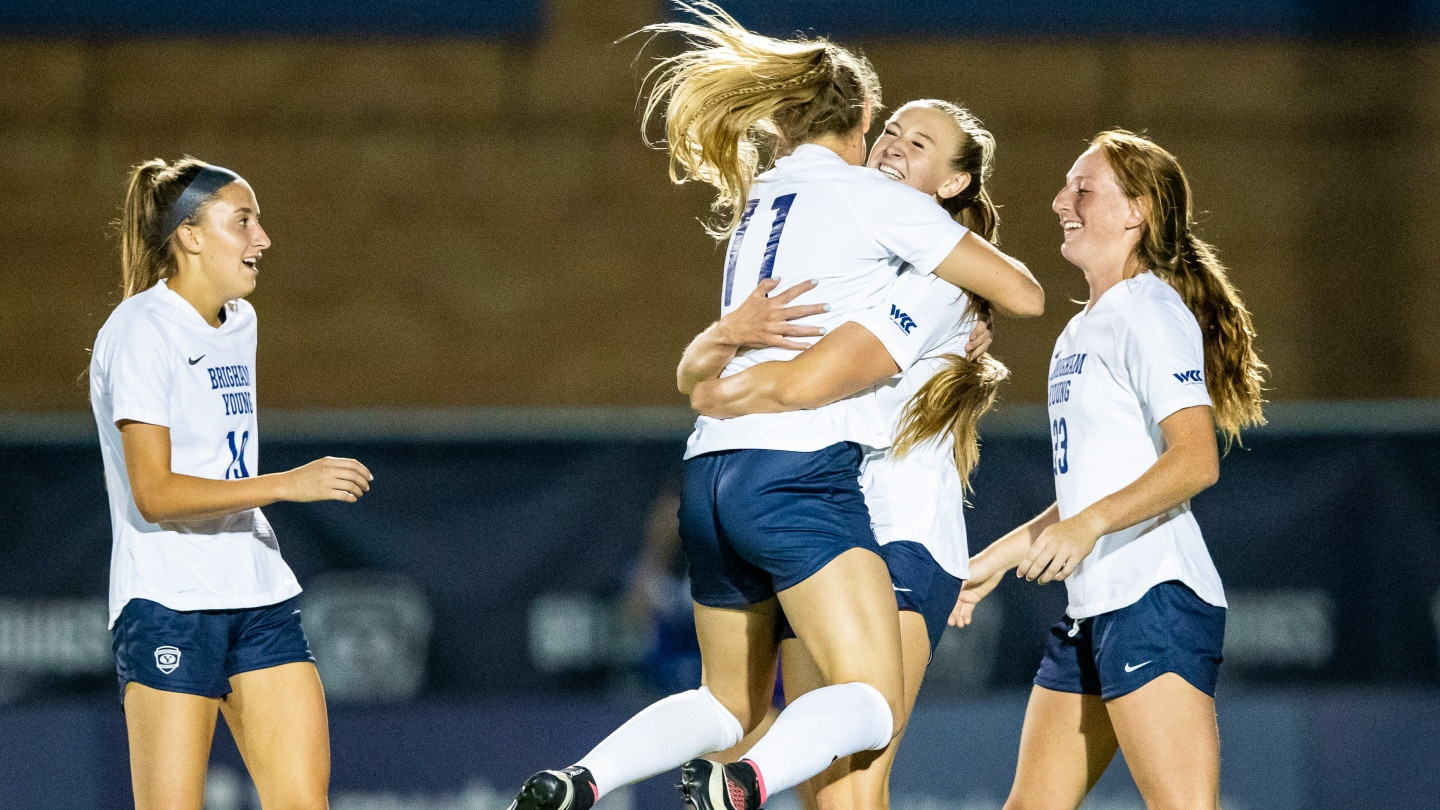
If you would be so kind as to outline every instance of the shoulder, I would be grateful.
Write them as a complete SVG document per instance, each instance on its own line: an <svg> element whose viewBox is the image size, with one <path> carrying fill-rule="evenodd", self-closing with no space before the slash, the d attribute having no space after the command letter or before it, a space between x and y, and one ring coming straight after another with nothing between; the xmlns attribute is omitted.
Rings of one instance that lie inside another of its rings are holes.
<svg viewBox="0 0 1440 810"><path fill-rule="evenodd" d="M923 274L908 265L898 274L889 296L894 299L906 300L913 303L922 302L929 311L936 313L952 313L957 319L969 303L969 296L964 290L932 274Z"/></svg>
<svg viewBox="0 0 1440 810"><path fill-rule="evenodd" d="M163 319L155 297L149 290L135 295L120 302L107 318L99 333L96 341L110 340L128 342L160 336L160 324Z"/></svg>
<svg viewBox="0 0 1440 810"><path fill-rule="evenodd" d="M925 203L934 206L934 200L929 196L903 183L888 178L877 170L865 167L848 165L843 167L847 184L857 194L862 194L868 199L876 200L878 204L897 202L904 204Z"/></svg>
<svg viewBox="0 0 1440 810"><path fill-rule="evenodd" d="M1142 339L1153 338L1166 333L1194 334L1199 336L1199 323L1176 290L1163 280L1151 273L1146 273L1127 283L1135 284L1121 320L1126 329Z"/></svg>

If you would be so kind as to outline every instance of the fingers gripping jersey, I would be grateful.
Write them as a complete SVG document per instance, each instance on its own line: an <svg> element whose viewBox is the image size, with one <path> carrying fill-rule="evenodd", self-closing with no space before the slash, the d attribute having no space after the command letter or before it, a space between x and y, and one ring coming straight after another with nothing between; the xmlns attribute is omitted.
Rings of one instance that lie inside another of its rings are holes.
<svg viewBox="0 0 1440 810"><path fill-rule="evenodd" d="M1112 287L1088 310L1074 316L1057 341L1050 366L1048 396L1054 474L1060 517L1066 520L1102 498L1131 484L1155 463L1165 448L1159 422L1180 409L1211 404L1204 378L1203 342L1198 323L1173 288L1148 271ZM1157 583L1180 580L1211 605L1226 606L1220 580L1187 502L1163 514L1102 538L1067 580L1070 616L1082 619L1131 605Z"/></svg>
<svg viewBox="0 0 1440 810"><path fill-rule="evenodd" d="M256 320L253 308L242 299L227 304L225 323L215 329L162 280L150 289L118 304L96 338L90 369L90 396L100 438L111 514L113 540L110 579L110 621L112 625L129 599L144 598L178 611L254 607L278 603L301 591L292 572L281 558L274 533L259 508L211 520L159 525L146 522L135 505L117 421L130 420L169 428L173 473L220 480L258 476L258 434L255 407Z"/></svg>
<svg viewBox="0 0 1440 810"><path fill-rule="evenodd" d="M756 179L741 223L729 244L721 289L722 315L738 307L764 278L781 277L781 289L815 278L819 287L797 298L793 304L829 303L831 311L797 320L798 324L833 329L863 309L875 306L895 281L898 271L908 264L923 276L932 272L967 232L927 196L871 170L846 164L837 154L818 145L803 145ZM712 451L747 448L812 452L839 441L865 441L847 432L851 427L823 408L810 411L751 415L723 421L701 417L687 447L686 458ZM763 361L792 359L795 351L769 348L742 353L724 370L725 377Z"/></svg>

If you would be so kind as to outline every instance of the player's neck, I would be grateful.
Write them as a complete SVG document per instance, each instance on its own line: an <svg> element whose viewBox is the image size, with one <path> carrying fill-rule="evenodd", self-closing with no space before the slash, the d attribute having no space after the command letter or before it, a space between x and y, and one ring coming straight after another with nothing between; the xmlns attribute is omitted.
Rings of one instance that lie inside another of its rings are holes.
<svg viewBox="0 0 1440 810"><path fill-rule="evenodd" d="M1099 266L1082 268L1090 290L1087 306L1087 311L1091 310L1105 293L1123 281L1133 278L1146 271L1135 254L1130 252L1122 261L1101 263Z"/></svg>
<svg viewBox="0 0 1440 810"><path fill-rule="evenodd" d="M834 152L851 165L864 165L865 159L865 145L863 133L857 130L853 132L844 134L836 133L826 133L806 142L812 144L826 148Z"/></svg>
<svg viewBox="0 0 1440 810"><path fill-rule="evenodd" d="M178 294L192 306L210 326L218 329L223 323L220 313L227 299L220 293L214 290L201 279L198 268L191 268L189 272L182 271L174 274L166 282L170 290Z"/></svg>

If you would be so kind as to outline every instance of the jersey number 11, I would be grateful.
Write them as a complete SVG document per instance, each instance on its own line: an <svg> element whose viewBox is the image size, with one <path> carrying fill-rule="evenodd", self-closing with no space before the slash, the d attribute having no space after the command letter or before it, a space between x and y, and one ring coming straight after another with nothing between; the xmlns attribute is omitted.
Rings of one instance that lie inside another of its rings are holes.
<svg viewBox="0 0 1440 810"><path fill-rule="evenodd" d="M779 242L791 207L797 195L793 193L775 198L770 209L776 212L767 241L765 251L756 283L772 276ZM727 258L722 306L730 306L737 260L750 220L760 200L750 200L731 241Z"/></svg>

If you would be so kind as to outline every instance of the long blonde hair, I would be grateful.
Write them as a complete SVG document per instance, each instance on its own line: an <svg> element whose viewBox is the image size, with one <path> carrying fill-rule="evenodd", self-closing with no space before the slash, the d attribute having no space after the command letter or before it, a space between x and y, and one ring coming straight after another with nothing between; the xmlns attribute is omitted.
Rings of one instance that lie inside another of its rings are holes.
<svg viewBox="0 0 1440 810"><path fill-rule="evenodd" d="M698 22L672 22L646 26L641 32L682 34L690 47L681 54L661 60L647 77L651 82L641 125L646 128L662 104L670 159L670 177L677 184L699 179L718 191L712 206L717 218L705 230L719 240L728 237L739 224L752 181L764 163L800 144L826 134L846 134L859 127L867 111L880 109L879 80L868 60L824 39L780 40L750 32L709 0L675 3L679 9L695 17Z"/></svg>
<svg viewBox="0 0 1440 810"><path fill-rule="evenodd" d="M170 234L161 234L164 219L185 189L209 163L188 156L171 163L158 157L134 166L129 177L120 226L121 261L124 299L150 288L161 279L173 275L176 269Z"/></svg>
<svg viewBox="0 0 1440 810"><path fill-rule="evenodd" d="M1241 428L1265 424L1263 388L1268 367L1258 356L1254 346L1255 333L1249 313L1212 246L1195 236L1190 185L1176 157L1149 139L1124 130L1110 130L1099 133L1091 142L1102 151L1129 199L1149 201L1149 210L1137 252L1140 263L1175 288L1199 323L1203 335L1206 385L1213 403L1216 424L1225 439L1226 449L1239 439Z"/></svg>
<svg viewBox="0 0 1440 810"><path fill-rule="evenodd" d="M992 407L998 395L999 385L1011 374L1006 366L987 353L974 362L959 354L943 355L946 365L933 375L906 404L892 446L892 453L901 457L923 443L949 434L955 463L961 475L963 488L969 491L969 476L979 458L978 420ZM956 152L949 161L950 171L970 173L970 182L961 193L940 202L953 218L993 243L998 241L999 212L984 186L994 167L995 139L974 114L959 105L937 99L923 99L904 106L922 105L947 114L962 136ZM972 294L963 318L988 318L989 303Z"/></svg>

